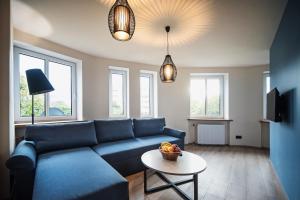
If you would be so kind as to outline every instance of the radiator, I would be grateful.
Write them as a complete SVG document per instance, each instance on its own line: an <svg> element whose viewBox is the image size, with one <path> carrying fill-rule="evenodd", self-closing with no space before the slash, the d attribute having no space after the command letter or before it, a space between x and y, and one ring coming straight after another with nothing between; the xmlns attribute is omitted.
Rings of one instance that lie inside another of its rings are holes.
<svg viewBox="0 0 300 200"><path fill-rule="evenodd" d="M226 143L225 136L225 125L199 124L198 123L197 130L197 143L200 144L214 144L223 145Z"/></svg>

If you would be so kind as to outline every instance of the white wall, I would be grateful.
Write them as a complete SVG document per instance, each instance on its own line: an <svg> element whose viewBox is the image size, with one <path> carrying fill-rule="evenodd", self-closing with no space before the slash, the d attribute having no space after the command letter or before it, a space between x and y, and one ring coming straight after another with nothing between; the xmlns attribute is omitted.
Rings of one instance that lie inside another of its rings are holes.
<svg viewBox="0 0 300 200"><path fill-rule="evenodd" d="M166 117L167 125L171 127L188 131L188 124L187 119L189 116L189 78L190 73L229 73L229 118L234 120L231 127L231 136L230 143L236 145L260 146L260 126L259 121L262 117L262 100L263 72L268 68L265 66L258 66L254 67L216 68L191 68L183 67L178 69L178 75L175 83L170 84L158 82L158 115ZM79 59L83 61L83 118L88 119L107 118L109 113L108 100L108 86L109 82L108 71L108 66L128 67L130 70L130 117L139 117L140 113L139 108L139 69L148 70L159 71L160 66L154 66L143 64L95 57L71 49L15 30L14 39L23 42L29 43L36 46L70 56ZM238 134L242 135L244 139L236 141L234 136ZM188 142L193 142L193 136L188 135Z"/></svg>
<svg viewBox="0 0 300 200"><path fill-rule="evenodd" d="M188 130L188 126L187 119L189 115L189 79L190 73L229 73L229 118L234 120L231 124L230 144L235 145L261 146L260 126L259 121L262 117L262 98L263 72L268 68L264 66L255 66L257 67L235 68L180 68L178 72L178 77L175 83L171 84L160 84L159 113L163 114L167 119L168 124L173 127L179 128L184 130ZM195 136L193 135L189 135L189 142L194 142ZM236 140L234 135L242 135L242 140Z"/></svg>
<svg viewBox="0 0 300 200"><path fill-rule="evenodd" d="M11 113L13 113L11 101L10 90L11 85L12 85L10 77L11 74L10 63L11 30L10 15L10 0L0 0L0 25L1 29L0 34L0 199L8 198L9 192L9 177L7 168L5 167L5 163L9 156L10 148L13 144L13 140L10 142L10 136L14 137L13 133L12 124L12 117Z"/></svg>

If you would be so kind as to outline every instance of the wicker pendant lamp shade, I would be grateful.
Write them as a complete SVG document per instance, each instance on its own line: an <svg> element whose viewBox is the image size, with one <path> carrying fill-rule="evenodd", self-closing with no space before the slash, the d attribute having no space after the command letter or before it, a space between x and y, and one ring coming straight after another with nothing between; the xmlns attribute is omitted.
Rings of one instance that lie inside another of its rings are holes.
<svg viewBox="0 0 300 200"><path fill-rule="evenodd" d="M128 0L116 0L115 4L114 4L110 10L108 18L108 23L110 31L112 35L116 40L123 41L127 41L131 39L134 33L135 27L135 18L134 14L127 1Z"/></svg>
<svg viewBox="0 0 300 200"><path fill-rule="evenodd" d="M162 82L171 83L169 82L174 82L176 78L177 74L177 70L175 65L174 64L170 55L166 55L163 63L160 70L160 77Z"/></svg>
<svg viewBox="0 0 300 200"><path fill-rule="evenodd" d="M172 60L171 55L169 53L169 49L168 34L170 30L170 26L166 26L165 29L167 33L167 56L166 54L165 59L160 69L160 77L162 82L169 83L174 82L176 78L177 74L177 70L175 65Z"/></svg>

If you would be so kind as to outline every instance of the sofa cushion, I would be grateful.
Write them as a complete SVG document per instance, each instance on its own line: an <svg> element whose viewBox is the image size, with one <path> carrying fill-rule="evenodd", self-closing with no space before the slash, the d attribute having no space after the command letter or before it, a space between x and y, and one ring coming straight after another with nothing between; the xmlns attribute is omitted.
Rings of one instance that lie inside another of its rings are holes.
<svg viewBox="0 0 300 200"><path fill-rule="evenodd" d="M31 125L26 128L25 136L26 140L30 140L35 142L37 153L47 152L50 151L63 149L80 147L93 145L97 144L96 133L95 134L94 122L89 121L87 122L65 123L58 124L40 125Z"/></svg>
<svg viewBox="0 0 300 200"><path fill-rule="evenodd" d="M136 138L145 146L152 147L152 149L159 148L160 144L163 142L169 142L173 144L177 144L179 145L181 141L181 139L170 136L164 135L153 135L155 136L151 136Z"/></svg>
<svg viewBox="0 0 300 200"><path fill-rule="evenodd" d="M126 180L104 160L91 149L87 147L56 151L43 154L39 156L37 165L33 196L33 200L46 200L55 199L59 200L84 199L94 200L99 199L106 199L117 200L124 199L128 200L128 184Z"/></svg>
<svg viewBox="0 0 300 200"><path fill-rule="evenodd" d="M104 156L110 154L118 153L119 152L135 150L141 147L143 147L143 143L138 140L134 138L133 139L129 139L102 143L92 147L100 156ZM128 156L130 156L129 154Z"/></svg>
<svg viewBox="0 0 300 200"><path fill-rule="evenodd" d="M110 142L102 143L92 147L95 152L96 152L106 160L109 162L112 161L116 161L128 158L134 156L138 155L142 152L139 151L144 147L144 144L140 141L134 138L132 139L122 140Z"/></svg>
<svg viewBox="0 0 300 200"><path fill-rule="evenodd" d="M165 118L155 118L151 119L133 119L133 121L134 133L135 137L140 137L154 135L162 134L165 124Z"/></svg>
<svg viewBox="0 0 300 200"><path fill-rule="evenodd" d="M96 152L112 166L120 173L125 176L141 171L145 168L144 167L140 159L142 154L150 150L158 148L161 142L166 141L178 144L180 141L180 139L174 137L161 135L157 135L153 136L148 136L134 139L122 140L112 142L102 143L95 146L93 148Z"/></svg>
<svg viewBox="0 0 300 200"><path fill-rule="evenodd" d="M132 121L131 119L128 119L124 120L94 120L97 137L99 143L104 142L119 140L124 139L134 138L133 130L132 125Z"/></svg>

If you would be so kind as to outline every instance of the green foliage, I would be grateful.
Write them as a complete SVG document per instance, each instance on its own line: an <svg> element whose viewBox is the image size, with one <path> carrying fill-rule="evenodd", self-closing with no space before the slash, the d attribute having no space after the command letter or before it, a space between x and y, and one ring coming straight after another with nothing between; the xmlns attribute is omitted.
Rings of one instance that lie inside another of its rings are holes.
<svg viewBox="0 0 300 200"><path fill-rule="evenodd" d="M210 116L214 117L215 116L219 116L220 114L220 104L219 106L220 101L218 96L213 96L215 97L210 97L207 101L207 109L205 112L205 102L195 101L191 101L191 115L196 116Z"/></svg>
<svg viewBox="0 0 300 200"><path fill-rule="evenodd" d="M121 102L113 101L112 104L112 114L115 115L122 115L123 113L123 106L119 103Z"/></svg>
<svg viewBox="0 0 300 200"><path fill-rule="evenodd" d="M21 117L27 117L31 116L32 110L32 98L29 94L26 78L25 76L21 76L20 79L20 111ZM41 94L42 95L35 95L34 98L34 112L36 116L41 116L45 114L45 95ZM67 105L63 102L53 102L52 108L53 107L60 109L64 114L63 115L69 116L72 114L71 111L71 107Z"/></svg>
<svg viewBox="0 0 300 200"><path fill-rule="evenodd" d="M193 100L192 102L191 100L191 115L198 116L205 116L205 103L203 102L201 102Z"/></svg>
<svg viewBox="0 0 300 200"><path fill-rule="evenodd" d="M30 94L29 96L29 92L25 76L21 76L20 79L20 111L21 117L26 117L31 116L32 110L32 98ZM44 95L36 95L34 98L34 109L35 115L39 116L43 113L45 109L44 102Z"/></svg>
<svg viewBox="0 0 300 200"><path fill-rule="evenodd" d="M220 104L219 97L217 96L213 97L212 96L209 100L207 107L207 115L212 116L219 116L220 114L220 106L219 102Z"/></svg>

